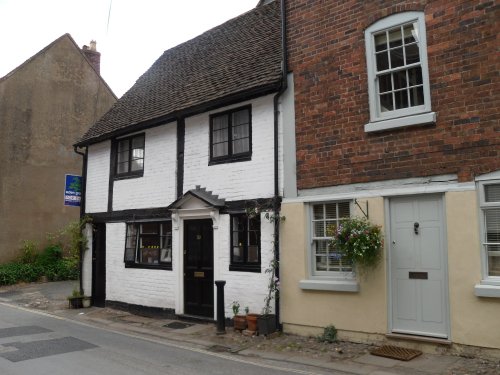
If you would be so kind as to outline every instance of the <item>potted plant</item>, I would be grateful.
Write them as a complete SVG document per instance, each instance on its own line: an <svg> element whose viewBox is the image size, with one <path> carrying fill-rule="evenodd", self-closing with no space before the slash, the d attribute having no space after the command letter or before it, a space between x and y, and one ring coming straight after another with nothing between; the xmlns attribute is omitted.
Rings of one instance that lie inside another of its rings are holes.
<svg viewBox="0 0 500 375"><path fill-rule="evenodd" d="M247 327L247 323L246 316L242 315L238 315L239 311L240 305L238 301L233 301L232 306L233 316L233 320L234 330L238 330L241 331L246 329Z"/></svg>
<svg viewBox="0 0 500 375"><path fill-rule="evenodd" d="M246 315L247 325L247 330L253 332L257 332L258 329L257 324L257 320L260 315L258 314L252 313L250 313Z"/></svg>
<svg viewBox="0 0 500 375"><path fill-rule="evenodd" d="M86 308L91 306L91 297L86 296L82 294L79 290L75 288L73 291L71 296L68 296L69 308L71 309Z"/></svg>
<svg viewBox="0 0 500 375"><path fill-rule="evenodd" d="M344 259L356 266L357 269L363 270L375 267L378 263L382 254L383 242L381 228L370 223L367 219L361 218L348 218L341 221L337 226L333 225L328 228L328 233L332 238L330 242L331 247L338 249Z"/></svg>

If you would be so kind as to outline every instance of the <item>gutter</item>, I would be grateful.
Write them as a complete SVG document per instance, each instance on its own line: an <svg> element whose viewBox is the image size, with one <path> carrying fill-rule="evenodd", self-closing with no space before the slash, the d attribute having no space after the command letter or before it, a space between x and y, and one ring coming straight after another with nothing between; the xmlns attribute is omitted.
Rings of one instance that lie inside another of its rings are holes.
<svg viewBox="0 0 500 375"><path fill-rule="evenodd" d="M80 209L80 222L85 214L85 197L86 187L87 169L87 165L88 149L86 146L84 152L78 151L78 146L74 145L74 152L82 156L83 157L82 172L82 176ZM83 283L82 281L83 263L82 259L83 255L83 249L81 244L79 251L79 287L81 295L83 295Z"/></svg>
<svg viewBox="0 0 500 375"><path fill-rule="evenodd" d="M274 107L274 197L273 201L274 221L274 259L276 267L275 270L275 276L279 281L280 273L279 263L280 259L279 233L281 218L279 215L280 208L279 185L279 110L278 106L279 102L279 97L287 90L287 57L286 34L286 21L285 0L280 0L281 22L282 59L282 79L278 93L274 97L273 101ZM282 330L282 324L280 323L279 292L275 299L275 304L276 324L278 329Z"/></svg>

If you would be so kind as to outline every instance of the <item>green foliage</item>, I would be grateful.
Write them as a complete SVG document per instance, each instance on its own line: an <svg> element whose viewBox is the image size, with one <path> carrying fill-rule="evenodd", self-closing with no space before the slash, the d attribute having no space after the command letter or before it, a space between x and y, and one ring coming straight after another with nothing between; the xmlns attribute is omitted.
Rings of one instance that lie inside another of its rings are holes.
<svg viewBox="0 0 500 375"><path fill-rule="evenodd" d="M22 247L21 249L22 253L19 259L20 264L21 263L26 264L34 263L36 259L38 251L38 244L34 241L28 240L24 240L22 243Z"/></svg>
<svg viewBox="0 0 500 375"><path fill-rule="evenodd" d="M9 285L21 282L34 282L39 280L42 276L46 276L49 281L72 280L78 279L79 275L79 262L80 248L86 249L87 245L87 239L82 235L82 230L86 224L90 221L88 217L81 220L72 222L67 226L57 233L48 236L49 244L40 254L38 251L38 246L36 242L27 240L23 241L22 249L22 254L18 261L0 265L0 285ZM62 242L68 242L70 246L63 248ZM70 241L63 241L66 239Z"/></svg>
<svg viewBox="0 0 500 375"><path fill-rule="evenodd" d="M232 308L233 314L234 316L238 315L240 307L240 303L237 301L233 301L232 304Z"/></svg>
<svg viewBox="0 0 500 375"><path fill-rule="evenodd" d="M324 330L323 335L317 337L318 341L323 342L333 343L337 341L337 330L335 326L334 325L330 325L324 328Z"/></svg>
<svg viewBox="0 0 500 375"><path fill-rule="evenodd" d="M380 258L382 252L383 242L381 228L371 224L365 218L349 218L341 221L338 226L330 226L327 233L332 237L330 246L339 250L344 259L351 262L357 266L363 268L376 266Z"/></svg>

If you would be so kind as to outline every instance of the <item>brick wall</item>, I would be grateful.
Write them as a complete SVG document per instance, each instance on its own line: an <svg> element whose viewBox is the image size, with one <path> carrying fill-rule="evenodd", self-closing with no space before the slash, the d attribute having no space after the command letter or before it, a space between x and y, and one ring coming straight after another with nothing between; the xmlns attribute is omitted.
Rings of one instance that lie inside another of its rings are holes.
<svg viewBox="0 0 500 375"><path fill-rule="evenodd" d="M289 56L289 69L294 72L297 152L297 176L299 189L390 179L457 173L460 181L470 181L476 175L500 169L499 80L499 55L494 53L498 46L500 7L493 1L451 1L447 0L427 1L337 1L291 0L287 3L287 33ZM369 122L369 115L364 30L374 22L388 15L409 10L425 11L432 109L437 115L436 124L365 134L364 125Z"/></svg>

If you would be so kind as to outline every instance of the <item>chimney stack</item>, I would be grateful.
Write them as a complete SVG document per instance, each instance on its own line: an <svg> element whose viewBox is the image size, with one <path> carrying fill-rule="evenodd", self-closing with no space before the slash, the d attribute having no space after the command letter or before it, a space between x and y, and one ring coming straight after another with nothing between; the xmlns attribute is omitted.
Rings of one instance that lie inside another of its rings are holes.
<svg viewBox="0 0 500 375"><path fill-rule="evenodd" d="M82 51L97 72L99 75L100 73L100 59L101 55L100 52L97 52L96 47L96 41L91 39L90 46L85 45L82 47Z"/></svg>

